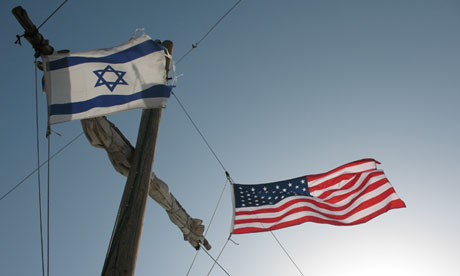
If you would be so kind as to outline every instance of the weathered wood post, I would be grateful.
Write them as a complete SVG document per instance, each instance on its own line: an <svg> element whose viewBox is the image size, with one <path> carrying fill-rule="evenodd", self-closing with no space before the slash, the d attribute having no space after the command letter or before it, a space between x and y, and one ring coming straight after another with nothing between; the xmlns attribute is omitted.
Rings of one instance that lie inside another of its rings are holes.
<svg viewBox="0 0 460 276"><path fill-rule="evenodd" d="M154 158L155 150L162 110L161 108L143 109L138 135L136 146L131 164L130 170L120 205L118 217L112 239L102 272L102 276L129 276L134 275L138 251L142 230L144 216ZM172 55L173 44L169 41L165 41L163 44L168 50ZM169 67L170 63L167 59L166 66L166 79L169 73Z"/></svg>

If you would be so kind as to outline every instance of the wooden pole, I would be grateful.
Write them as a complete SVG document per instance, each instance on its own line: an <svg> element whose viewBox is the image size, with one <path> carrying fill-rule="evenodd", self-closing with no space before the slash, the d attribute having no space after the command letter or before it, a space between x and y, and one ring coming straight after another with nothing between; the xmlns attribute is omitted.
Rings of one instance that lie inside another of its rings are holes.
<svg viewBox="0 0 460 276"><path fill-rule="evenodd" d="M102 276L130 276L134 275L144 216L154 158L156 141L157 139L162 109L160 108L143 110L138 135L136 146L131 164L130 170L120 205L118 217L113 236L105 262L103 267ZM171 41L165 41L163 44L171 54L174 46ZM165 63L168 77L169 60Z"/></svg>
<svg viewBox="0 0 460 276"><path fill-rule="evenodd" d="M143 110L138 135L136 146L131 162L131 167L120 205L115 228L104 265L102 273L102 276L130 276L134 275L143 222L151 177L154 158L155 150L162 110L161 108ZM49 44L48 40L44 39L23 8L19 6L13 9L12 12L25 31L23 35L32 45L35 50L35 57L52 54L55 50ZM173 48L173 42L164 40L163 45L169 52L172 56ZM166 61L166 84L168 80L170 62L168 58ZM19 42L20 36L17 37Z"/></svg>
<svg viewBox="0 0 460 276"><path fill-rule="evenodd" d="M12 12L25 31L23 35L32 45L35 50L35 57L37 58L41 55L49 55L53 53L54 49L49 45L49 41L45 39L38 31L38 30L28 16L27 12L20 6L16 6L18 7L13 8ZM20 36L18 36L18 41L20 41Z"/></svg>

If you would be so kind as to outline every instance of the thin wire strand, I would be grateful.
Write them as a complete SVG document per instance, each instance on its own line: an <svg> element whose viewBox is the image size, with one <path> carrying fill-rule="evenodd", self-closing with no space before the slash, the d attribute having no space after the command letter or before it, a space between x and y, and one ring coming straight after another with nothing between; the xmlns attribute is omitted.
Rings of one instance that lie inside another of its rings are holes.
<svg viewBox="0 0 460 276"><path fill-rule="evenodd" d="M37 29L38 30L57 12L68 0L64 0L63 3L59 4L61 5L57 7L54 12L49 15L48 18L45 19L43 23L41 23Z"/></svg>
<svg viewBox="0 0 460 276"><path fill-rule="evenodd" d="M214 156L224 171L227 172L227 171L223 164L213 149L210 145L207 140L202 133L196 124L187 111L175 93L171 91L171 93L177 101L184 112L188 118L207 146Z"/></svg>
<svg viewBox="0 0 460 276"><path fill-rule="evenodd" d="M192 52L195 48L192 46L192 48L190 48L181 58L180 57L176 63L176 65L182 61L186 56Z"/></svg>
<svg viewBox="0 0 460 276"><path fill-rule="evenodd" d="M192 261L191 265L190 265L188 270L186 276L188 276L193 266L198 255L199 251L196 251L196 252Z"/></svg>
<svg viewBox="0 0 460 276"><path fill-rule="evenodd" d="M47 276L49 276L50 272L50 169L50 162L48 162L48 169L47 176L48 174L47 183ZM48 161L50 158L51 138L49 134L47 138L48 142Z"/></svg>
<svg viewBox="0 0 460 276"><path fill-rule="evenodd" d="M304 276L304 274L303 273L295 262L284 247L278 239L273 232L274 231L269 230L269 231L278 244L290 260L294 265L298 271L302 276ZM259 224L263 227L262 223L260 221ZM256 215L258 218L260 217L256 214Z"/></svg>
<svg viewBox="0 0 460 276"><path fill-rule="evenodd" d="M228 181L227 179L222 190L219 198L213 213L210 220L207 228L204 234L204 237L206 237L207 233L208 232L210 228L217 210L224 192L228 183ZM195 255L189 268L187 272L186 276L188 276L193 266L198 254L199 254L199 251L196 251Z"/></svg>
<svg viewBox="0 0 460 276"><path fill-rule="evenodd" d="M209 276L215 265L223 252L227 245L230 239L230 235L229 237L222 248L213 264L210 269L207 275L208 276Z"/></svg>
<svg viewBox="0 0 460 276"><path fill-rule="evenodd" d="M204 247L200 245L201 247L204 251L222 270L225 273L229 276L231 275L217 262L217 261Z"/></svg>
<svg viewBox="0 0 460 276"><path fill-rule="evenodd" d="M228 180L227 179L223 187L221 192L217 203L211 218L208 225L207 229L204 234L205 237L210 228L214 218L217 210L219 206L224 192L227 186L228 182Z"/></svg>
<svg viewBox="0 0 460 276"><path fill-rule="evenodd" d="M192 45L192 48L181 57L176 63L177 64L179 64L180 61L193 51L193 50L197 48L200 43L210 34L225 17L235 8L239 5L242 0L238 0L220 19L208 30L208 31L199 41Z"/></svg>
<svg viewBox="0 0 460 276"><path fill-rule="evenodd" d="M293 259L291 257L279 240L277 238L273 232L271 230L270 232L279 245L291 261L294 265L298 271L302 276L304 276L304 275Z"/></svg>
<svg viewBox="0 0 460 276"><path fill-rule="evenodd" d="M227 175L229 175L225 167L211 146L189 114L175 93L171 92L190 121L205 143L220 165ZM222 17L218 20L199 41L192 45L192 48L190 49L181 57L178 60L175 64L178 64L197 47L217 26L231 11L239 5L242 0L238 0ZM227 180L223 188L216 206L207 229L204 235L204 238L209 230L217 209L219 205L224 191L228 183ZM188 276L192 268L197 257L199 252L197 251L188 270L186 275ZM223 251L228 242L228 239L227 241L219 254L220 255ZM217 262L217 259L211 268L208 274L210 273ZM212 258L206 250L205 252Z"/></svg>
<svg viewBox="0 0 460 276"><path fill-rule="evenodd" d="M184 112L197 131L212 153L221 166L223 170L227 173L227 171L225 167L221 161L200 130L183 105L175 93L171 92L178 102ZM271 230L270 232L284 252L293 264L301 275L304 276L303 272L292 258L284 247ZM216 260L205 250L205 251L214 261L214 263L207 275L209 275L216 264L227 273L217 261L228 243L229 239L228 239L221 250ZM222 196L227 184L226 181L224 188L221 193L215 210L211 219L212 220L219 204ZM197 256L198 252L197 252L187 273L188 276Z"/></svg>
<svg viewBox="0 0 460 276"><path fill-rule="evenodd" d="M231 239L231 237L232 233L231 232L228 238L218 255L216 260L211 267L207 275L208 276L209 276L212 270L226 247L228 243ZM227 174L227 180L225 184L224 188L221 193L219 200L219 202L228 183L229 183L232 185L233 185L233 181L230 176L231 175ZM217 204L216 208L217 210L217 206L218 206ZM233 240L232 242L234 242ZM215 214L215 211L214 212Z"/></svg>
<svg viewBox="0 0 460 276"><path fill-rule="evenodd" d="M235 7L239 5L242 0L238 0L223 16L219 19L205 35L196 43L196 46L202 42L217 26Z"/></svg>
<svg viewBox="0 0 460 276"><path fill-rule="evenodd" d="M19 182L6 193L0 198L0 201L7 197L8 195L14 191L29 178L43 166L46 164L74 142L85 133L82 132L79 134L71 140L65 145L61 148L48 159L41 164L31 172L27 175Z"/></svg>
<svg viewBox="0 0 460 276"><path fill-rule="evenodd" d="M39 208L40 230L41 252L42 271L42 275L45 276L44 253L43 229L42 208L41 184L41 176L39 168L38 171L38 177L37 181L38 187L38 196ZM37 60L35 59L34 65L35 69L34 71L35 89L35 110L36 132L36 140L37 162L37 166L41 165L40 164L40 154L39 135L39 131L38 108L38 103L37 72L37 68L36 64Z"/></svg>

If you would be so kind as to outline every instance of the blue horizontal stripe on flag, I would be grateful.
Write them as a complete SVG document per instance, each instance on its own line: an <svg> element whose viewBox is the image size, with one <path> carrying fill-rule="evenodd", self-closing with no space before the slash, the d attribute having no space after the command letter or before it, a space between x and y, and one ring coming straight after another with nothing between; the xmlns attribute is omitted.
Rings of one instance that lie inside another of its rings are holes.
<svg viewBox="0 0 460 276"><path fill-rule="evenodd" d="M150 98L161 98L159 97L169 98L171 91L171 87L164 85L155 85L145 90L129 95L104 95L96 97L86 101L76 102L72 103L58 104L52 104L50 107L50 116L56 115L75 114L87 111L93 108L102 107L110 107L125 104L136 100Z"/></svg>
<svg viewBox="0 0 460 276"><path fill-rule="evenodd" d="M96 62L117 64L121 63L125 63L136 59L154 52L159 51L164 49L163 45L158 44L151 40L146 41L124 50L107 56L101 57L93 57L73 56L65 57L61 59L53 61L47 63L47 70L49 71L56 70L73 66L85 63L92 63Z"/></svg>

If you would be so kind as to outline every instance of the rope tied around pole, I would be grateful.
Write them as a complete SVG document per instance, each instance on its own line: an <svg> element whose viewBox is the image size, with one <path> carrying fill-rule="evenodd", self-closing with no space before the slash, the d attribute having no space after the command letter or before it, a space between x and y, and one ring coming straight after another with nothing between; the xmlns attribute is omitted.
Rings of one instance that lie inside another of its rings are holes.
<svg viewBox="0 0 460 276"><path fill-rule="evenodd" d="M45 39L39 32L39 29L51 19L62 7L69 0L64 0L37 28L32 22L28 16L26 11L20 6L15 7L12 11L15 16L24 29L24 33L21 35L16 35L16 39L15 44L21 45L21 37L25 37L32 45L35 50L34 56L37 58L43 55L48 55L53 53L54 49L49 45L49 41Z"/></svg>
<svg viewBox="0 0 460 276"><path fill-rule="evenodd" d="M14 43L14 44L18 44L18 45L22 46L21 41L21 37L24 37L24 33L23 35L18 35L17 33L16 38L17 38L15 42Z"/></svg>

